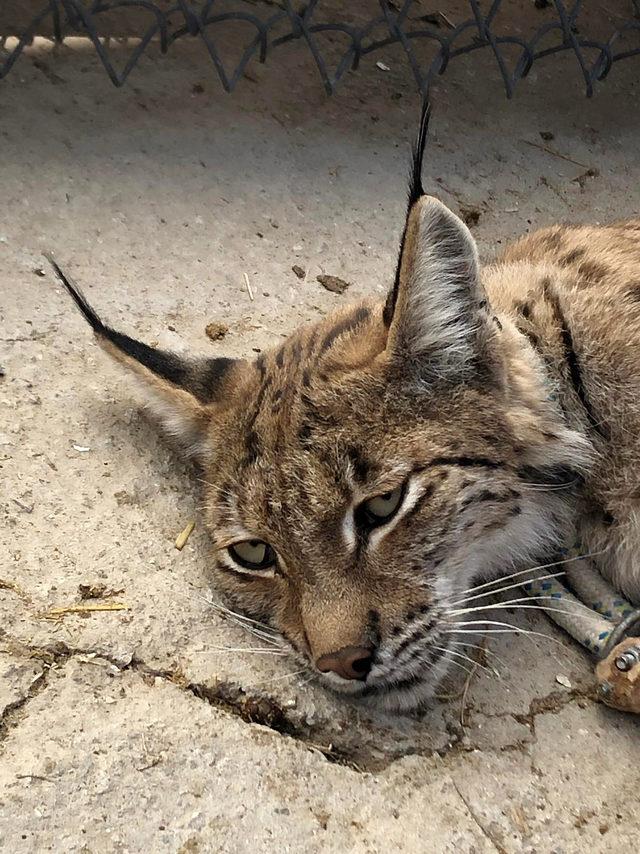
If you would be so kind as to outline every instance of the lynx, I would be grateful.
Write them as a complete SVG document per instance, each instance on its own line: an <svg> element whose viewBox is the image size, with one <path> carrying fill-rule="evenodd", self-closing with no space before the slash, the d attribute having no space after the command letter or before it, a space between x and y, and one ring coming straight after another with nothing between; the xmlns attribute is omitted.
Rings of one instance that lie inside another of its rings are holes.
<svg viewBox="0 0 640 854"><path fill-rule="evenodd" d="M325 687L396 710L411 709L426 700L452 664L459 629L456 611L474 585L553 558L563 546L578 539L605 578L636 605L640 604L640 477L640 220L599 227L551 227L522 238L490 266L481 267L474 239L462 220L423 189L421 174L430 110L425 107L413 155L408 207L395 279L384 304L368 299L294 332L282 345L251 360L186 359L144 344L106 325L54 261L54 269L95 333L98 343L136 379L153 414L205 471L204 518L211 535L211 561L217 588L233 608L273 630Z"/></svg>

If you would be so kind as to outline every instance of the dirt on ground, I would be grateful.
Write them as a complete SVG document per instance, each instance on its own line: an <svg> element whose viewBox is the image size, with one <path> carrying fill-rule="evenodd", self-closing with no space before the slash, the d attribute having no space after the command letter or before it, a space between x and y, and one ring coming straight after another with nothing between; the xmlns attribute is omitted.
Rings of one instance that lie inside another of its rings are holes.
<svg viewBox="0 0 640 854"><path fill-rule="evenodd" d="M196 472L180 460L139 411L129 382L98 349L41 255L51 250L112 325L148 342L201 354L254 356L299 325L363 295L383 295L392 280L405 207L408 154L420 103L405 62L392 50L382 70L371 62L328 98L304 50L284 50L264 67L253 64L233 96L224 94L202 49L191 43L143 60L122 90L113 89L87 46L77 40L61 49L35 44L0 85L2 205L0 212L0 555L0 846L4 851L443 852L618 852L638 850L640 735L638 719L609 711L593 699L591 660L542 618L506 616L548 636L503 636L490 643L499 676L478 670L465 691L465 671L445 685L430 709L415 717L386 718L328 696L285 658L252 652L251 639L214 610ZM640 182L637 62L621 63L591 101L585 100L572 62L566 57L539 64L508 103L488 53L455 61L434 92L435 111L425 168L425 185L466 218L488 260L512 237L553 222L603 222L639 214ZM195 528L179 551L174 541L192 520Z"/></svg>

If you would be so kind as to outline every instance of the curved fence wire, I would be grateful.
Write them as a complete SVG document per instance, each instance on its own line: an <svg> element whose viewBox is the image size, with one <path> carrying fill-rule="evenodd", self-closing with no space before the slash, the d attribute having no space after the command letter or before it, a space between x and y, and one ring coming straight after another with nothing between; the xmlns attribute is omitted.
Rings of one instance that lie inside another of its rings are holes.
<svg viewBox="0 0 640 854"><path fill-rule="evenodd" d="M253 59L265 62L274 50L295 40L304 45L313 58L326 91L331 95L349 70L356 69L363 58L395 45L401 50L420 90L426 94L433 79L444 72L453 58L481 50L491 52L509 98L537 61L564 52L576 63L589 97L618 61L640 56L640 0L609 0L609 5L563 0L506 0L451 2L439 0L442 11L428 11L420 0L326 3L315 0L303 3L250 0L216 0L164 2L149 0L51 0L38 2L14 3L13 15L0 11L0 79L9 74L27 45L42 34L60 43L68 36L81 36L89 39L114 86L122 86L145 53L156 46L166 55L178 40L198 39L204 44L224 90L233 91ZM225 26L241 27L247 35L240 56L231 62L225 52ZM112 38L127 38L128 56L123 66L119 67L109 46ZM25 5L31 9L31 18L23 22Z"/></svg>

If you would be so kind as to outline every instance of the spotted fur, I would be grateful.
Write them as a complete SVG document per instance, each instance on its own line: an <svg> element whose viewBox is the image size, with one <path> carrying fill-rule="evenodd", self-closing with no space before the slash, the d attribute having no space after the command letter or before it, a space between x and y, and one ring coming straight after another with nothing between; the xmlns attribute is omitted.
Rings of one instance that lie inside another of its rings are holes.
<svg viewBox="0 0 640 854"><path fill-rule="evenodd" d="M334 673L317 674L330 688L399 709L412 707L428 696L452 662L452 606L472 584L551 558L578 535L586 550L602 552L599 568L621 592L640 605L640 570L634 558L640 547L640 370L640 220L606 227L551 227L516 242L495 264L481 268L474 240L461 220L421 188L420 171L427 118L424 114L396 280L385 304L367 300L294 332L282 345L251 362L220 359L190 362L148 347L106 326L60 269L56 268L105 349L136 376L154 413L205 469L205 521L211 533L211 561L218 587L234 607L276 629L313 672L319 657L354 645L372 650L367 679L346 679ZM237 565L228 546L247 540L268 542L277 556L275 564L261 571ZM367 528L363 502L403 486L402 501L395 516L380 526Z"/></svg>

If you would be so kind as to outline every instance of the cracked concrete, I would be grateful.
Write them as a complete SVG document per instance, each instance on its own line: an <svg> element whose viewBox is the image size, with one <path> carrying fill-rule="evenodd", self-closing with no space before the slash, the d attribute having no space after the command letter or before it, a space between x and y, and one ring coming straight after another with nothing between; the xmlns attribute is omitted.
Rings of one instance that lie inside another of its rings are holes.
<svg viewBox="0 0 640 854"><path fill-rule="evenodd" d="M182 463L138 412L125 379L103 357L43 263L40 251L51 248L109 320L152 343L206 353L251 354L352 296L384 292L391 278L404 206L407 143L414 130L418 102L407 75L390 56L388 74L369 66L332 99L326 99L305 57L296 51L255 70L231 99L220 92L198 51L177 46L171 61L146 60L123 91L112 90L81 43L51 54L38 45L0 87L3 208L0 212L0 464L2 567L0 573L0 847L8 851L247 851L607 852L635 850L640 830L633 797L640 782L640 735L637 721L594 702L588 658L541 618L507 612L506 619L551 636L497 637L490 645L499 679L479 671L463 700L464 671L455 672L432 707L419 717L391 719L329 697L285 659L251 652L251 639L211 609L206 537L199 522L197 475ZM557 87L559 65L537 68L514 103L506 103L488 64L478 57L450 69L439 88L425 180L453 207L480 211L474 230L485 258L522 231L554 221L608 220L639 212L638 87L633 65L621 66L594 102L583 101L577 81ZM127 608L47 618L48 611L84 602L120 604ZM327 293L315 280L318 274L337 275L353 283L346 296ZM190 518L198 525L180 553L172 543ZM209 322L225 322L230 331L214 343L204 333ZM103 586L103 599L83 600L80 585ZM545 145L572 160L539 149L540 130L555 134ZM571 690L557 684L557 675L569 677Z"/></svg>

